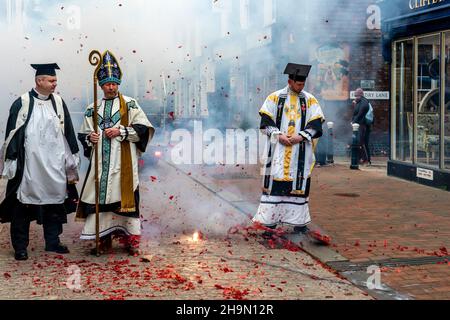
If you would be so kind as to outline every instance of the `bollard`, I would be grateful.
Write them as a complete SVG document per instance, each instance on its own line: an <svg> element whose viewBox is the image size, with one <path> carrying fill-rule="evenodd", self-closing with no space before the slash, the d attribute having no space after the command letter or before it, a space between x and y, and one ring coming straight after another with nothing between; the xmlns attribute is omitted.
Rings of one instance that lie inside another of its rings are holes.
<svg viewBox="0 0 450 320"><path fill-rule="evenodd" d="M329 136L328 138L327 155L327 163L330 164L334 164L334 136L333 132L334 124L333 122L329 122L327 123Z"/></svg>
<svg viewBox="0 0 450 320"><path fill-rule="evenodd" d="M359 168L359 154L360 150L359 139L359 131L360 125L358 124L352 124L353 131L351 153L351 165L350 169L354 170L358 170Z"/></svg>

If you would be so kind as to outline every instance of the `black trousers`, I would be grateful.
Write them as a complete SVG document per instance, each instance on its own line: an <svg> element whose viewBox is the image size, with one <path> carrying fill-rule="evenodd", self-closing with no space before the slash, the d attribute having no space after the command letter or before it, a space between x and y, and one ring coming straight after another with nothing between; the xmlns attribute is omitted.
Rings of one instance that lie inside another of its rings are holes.
<svg viewBox="0 0 450 320"><path fill-rule="evenodd" d="M370 162L371 162L371 154L369 145L370 141L370 136L372 129L372 127L367 125L366 130L364 142L364 146L366 151L367 161Z"/></svg>
<svg viewBox="0 0 450 320"><path fill-rule="evenodd" d="M360 147L361 145L360 154L360 158L359 160L371 162L371 157L369 145L370 139L370 135L372 130L371 126L365 125L360 125Z"/></svg>
<svg viewBox="0 0 450 320"><path fill-rule="evenodd" d="M16 208L11 223L11 239L13 247L16 252L22 252L26 251L29 244L29 234L31 219L34 210L33 206L26 205L19 203ZM47 210L43 210L42 219L46 248L51 248L57 246L60 241L59 237L63 231L63 224L58 216Z"/></svg>

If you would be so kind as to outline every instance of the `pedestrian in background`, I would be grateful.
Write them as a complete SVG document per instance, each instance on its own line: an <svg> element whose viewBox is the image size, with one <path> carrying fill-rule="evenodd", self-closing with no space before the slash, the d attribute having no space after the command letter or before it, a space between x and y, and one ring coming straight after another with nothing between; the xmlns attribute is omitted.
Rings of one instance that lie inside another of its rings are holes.
<svg viewBox="0 0 450 320"><path fill-rule="evenodd" d="M371 157L369 145L370 138L370 134L372 129L373 121L373 110L369 101L367 98L365 98L363 89L359 88L355 90L355 99L352 104L354 111L352 120L352 124L360 124L359 133L360 133L359 138L360 147L359 160L360 164L371 164Z"/></svg>

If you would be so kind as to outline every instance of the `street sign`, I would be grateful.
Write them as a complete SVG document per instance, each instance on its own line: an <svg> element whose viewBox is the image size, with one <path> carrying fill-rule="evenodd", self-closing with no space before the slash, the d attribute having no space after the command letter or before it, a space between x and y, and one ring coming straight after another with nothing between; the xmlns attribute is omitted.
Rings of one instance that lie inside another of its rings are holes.
<svg viewBox="0 0 450 320"><path fill-rule="evenodd" d="M369 89L371 90L375 89L375 80L361 80L361 81L360 85L362 89L368 90Z"/></svg>
<svg viewBox="0 0 450 320"><path fill-rule="evenodd" d="M364 94L365 97L370 100L390 100L390 92L388 91L365 91ZM350 94L350 98L353 99L355 99L355 91L352 91Z"/></svg>

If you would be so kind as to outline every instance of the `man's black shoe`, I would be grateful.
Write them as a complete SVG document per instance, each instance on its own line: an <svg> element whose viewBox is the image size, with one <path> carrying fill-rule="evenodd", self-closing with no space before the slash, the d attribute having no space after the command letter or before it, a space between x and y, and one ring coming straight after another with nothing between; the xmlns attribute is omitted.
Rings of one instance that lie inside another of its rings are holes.
<svg viewBox="0 0 450 320"><path fill-rule="evenodd" d="M262 238L268 240L274 238L277 225L272 225L274 226L266 226L266 231L262 234Z"/></svg>
<svg viewBox="0 0 450 320"><path fill-rule="evenodd" d="M294 226L294 232L300 234L307 234L310 230L307 226L303 226L303 227L296 226L295 228Z"/></svg>
<svg viewBox="0 0 450 320"><path fill-rule="evenodd" d="M15 255L15 259L19 261L23 261L28 260L28 255L26 251L21 251L23 252L16 252Z"/></svg>
<svg viewBox="0 0 450 320"><path fill-rule="evenodd" d="M45 251L50 252L54 252L60 254L66 254L70 253L69 249L65 245L61 244L56 245L58 246L50 247L46 247Z"/></svg>
<svg viewBox="0 0 450 320"><path fill-rule="evenodd" d="M265 231L261 236L262 236L262 238L267 240L275 238L274 237L274 232Z"/></svg>

